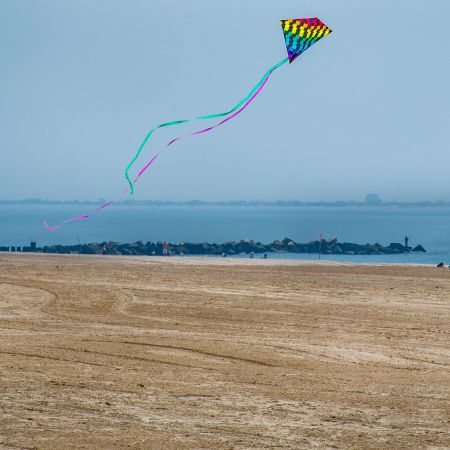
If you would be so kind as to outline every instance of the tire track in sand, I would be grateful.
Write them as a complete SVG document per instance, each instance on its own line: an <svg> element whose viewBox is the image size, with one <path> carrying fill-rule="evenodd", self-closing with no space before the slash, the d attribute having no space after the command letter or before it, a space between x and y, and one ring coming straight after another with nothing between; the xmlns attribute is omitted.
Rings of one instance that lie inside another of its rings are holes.
<svg viewBox="0 0 450 450"><path fill-rule="evenodd" d="M238 362L243 362L270 367L280 367L277 365L266 362L234 356L226 355L190 348L178 346L158 344L145 343L141 342L125 341L121 341L105 340L101 341L93 340L83 340L84 342L107 343L125 344L132 345L145 346L159 348L165 348L177 350L199 354L213 357L221 359L225 359L234 360Z"/></svg>

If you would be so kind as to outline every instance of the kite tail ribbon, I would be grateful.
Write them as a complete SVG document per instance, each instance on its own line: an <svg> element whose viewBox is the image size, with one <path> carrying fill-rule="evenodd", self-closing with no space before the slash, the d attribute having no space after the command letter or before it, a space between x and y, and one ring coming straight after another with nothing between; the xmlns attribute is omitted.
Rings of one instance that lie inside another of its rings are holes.
<svg viewBox="0 0 450 450"><path fill-rule="evenodd" d="M155 127L148 132L131 161L125 168L125 177L129 185L130 190L130 194L134 194L134 186L129 176L129 172L131 168L140 155L143 149L150 138L157 129L181 124L197 120L204 120L222 117L224 117L238 110L242 105L246 103L267 79L274 70L289 60L287 58L268 69L260 80L245 97L241 100L232 108L229 111L196 117L195 118L172 121L160 124Z"/></svg>
<svg viewBox="0 0 450 450"><path fill-rule="evenodd" d="M43 223L47 230L51 231L55 231L62 227L65 224L71 222L89 218L89 215L79 215L71 218L62 222L61 224L53 226L48 225L46 221L44 219Z"/></svg>
<svg viewBox="0 0 450 450"><path fill-rule="evenodd" d="M171 122L160 125L149 132L140 147L136 155L127 167L126 173L126 177L129 183L129 188L122 191L121 198L129 192L133 193L133 186L161 154L170 146L176 142L187 137L198 135L211 131L219 126L224 124L238 115L248 107L264 87L273 71L288 61L288 57L283 60L266 71L264 76L245 98L238 103L234 108L226 113L220 113L209 116L201 116L191 120L196 120L210 118L219 117L231 114L230 116L211 126L172 139L142 167L132 183L128 176L128 171L141 152L143 147L155 129L188 121L190 120ZM71 222L89 218L88 214L75 216L65 221L58 225L50 226L44 219L43 224L48 231L55 231L65 224ZM93 213L97 212L113 204L117 200L111 200L96 208Z"/></svg>
<svg viewBox="0 0 450 450"><path fill-rule="evenodd" d="M247 108L249 104L253 101L265 85L273 71L281 65L285 63L289 59L285 59L267 71L265 77L255 90L252 90L252 95L247 97L243 106L231 115L216 124L206 128L193 132L174 138L170 141L166 145L160 152L156 153L146 165L141 169L136 178L136 180L148 169L159 156L163 152L170 146L176 142L182 139L187 137L202 134L211 131L221 125L229 121L238 115Z"/></svg>

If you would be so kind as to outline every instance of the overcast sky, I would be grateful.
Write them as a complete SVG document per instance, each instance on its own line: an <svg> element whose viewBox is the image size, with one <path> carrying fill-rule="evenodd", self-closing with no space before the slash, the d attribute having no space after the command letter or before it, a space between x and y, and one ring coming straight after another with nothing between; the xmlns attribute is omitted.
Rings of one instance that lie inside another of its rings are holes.
<svg viewBox="0 0 450 450"><path fill-rule="evenodd" d="M175 143L155 164L136 187L135 199L162 199L166 200L287 199L310 200L361 199L369 192L376 192L386 200L450 199L450 75L450 0L306 0L177 0L116 0L0 0L0 198L94 199L115 196L125 185L122 173L148 130L158 123L227 110L246 94L268 68L286 56L279 18L318 17L334 31L294 62L277 70L255 102L237 118L210 133ZM170 138L203 125L204 121L192 125L166 128L153 137L135 168L141 167Z"/></svg>

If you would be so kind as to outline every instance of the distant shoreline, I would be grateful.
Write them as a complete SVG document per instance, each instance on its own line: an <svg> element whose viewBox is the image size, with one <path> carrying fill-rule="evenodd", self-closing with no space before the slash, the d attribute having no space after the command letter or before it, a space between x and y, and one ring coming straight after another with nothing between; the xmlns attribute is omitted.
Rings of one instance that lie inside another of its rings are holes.
<svg viewBox="0 0 450 450"><path fill-rule="evenodd" d="M280 267L286 266L315 267L325 266L326 267L393 267L401 269L406 268L435 268L437 264L431 263L403 262L381 262L341 261L326 259L317 260L303 259L291 259L271 258L265 259L258 257L253 259L238 257L230 257L224 258L217 255L174 255L169 257L165 257L149 255L112 255L90 254L66 254L44 253L22 253L18 252L14 253L0 251L0 257L27 258L81 258L82 261L87 261L105 260L111 262L125 262L131 264L157 264L161 263L166 264L193 266L260 266L265 267L269 266Z"/></svg>
<svg viewBox="0 0 450 450"><path fill-rule="evenodd" d="M199 200L179 201L149 200L139 200L129 199L122 201L116 202L115 205L126 206L204 206L225 207L229 206L236 207L337 207L368 207L372 208L389 207L450 207L450 201L429 201L413 202L385 201L373 203L362 201L319 201L315 202L280 200L273 201L255 200L204 201ZM34 199L24 199L22 200L0 200L0 206L12 206L16 205L37 206L69 206L92 205L99 205L107 200L101 199L96 201L88 200L56 200Z"/></svg>

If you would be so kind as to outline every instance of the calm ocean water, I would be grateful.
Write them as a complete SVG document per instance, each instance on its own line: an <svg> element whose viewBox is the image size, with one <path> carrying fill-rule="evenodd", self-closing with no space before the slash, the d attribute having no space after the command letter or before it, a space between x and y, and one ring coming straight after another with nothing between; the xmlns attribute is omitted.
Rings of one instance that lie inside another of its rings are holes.
<svg viewBox="0 0 450 450"><path fill-rule="evenodd" d="M326 239L335 237L339 240L363 244L379 242L384 245L394 242L403 242L404 236L408 235L412 246L421 244L427 249L427 254L360 256L325 256L326 259L361 262L430 263L434 264L440 261L450 265L450 208L442 207L256 207L168 206L117 206L103 211L92 219L69 224L55 232L47 232L40 223L44 218L50 223L57 223L69 217L90 210L84 206L15 206L0 206L0 245L24 246L34 239L39 246L55 244L70 244L107 241L131 242L136 240L151 241L166 240L170 242L189 241L222 242L249 238L266 243L287 237L300 242L318 239L320 232ZM280 254L272 256L303 259L317 259L317 255L293 255Z"/></svg>

